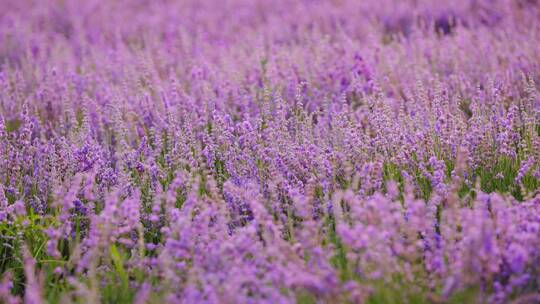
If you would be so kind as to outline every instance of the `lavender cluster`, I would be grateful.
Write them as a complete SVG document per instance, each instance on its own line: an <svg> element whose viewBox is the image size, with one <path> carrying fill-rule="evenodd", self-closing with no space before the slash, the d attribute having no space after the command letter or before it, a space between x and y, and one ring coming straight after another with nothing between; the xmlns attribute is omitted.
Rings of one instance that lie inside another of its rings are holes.
<svg viewBox="0 0 540 304"><path fill-rule="evenodd" d="M540 303L540 2L535 0L367 0L193 0L186 1L104 0L3 0L0 11L0 303L473 303Z"/></svg>

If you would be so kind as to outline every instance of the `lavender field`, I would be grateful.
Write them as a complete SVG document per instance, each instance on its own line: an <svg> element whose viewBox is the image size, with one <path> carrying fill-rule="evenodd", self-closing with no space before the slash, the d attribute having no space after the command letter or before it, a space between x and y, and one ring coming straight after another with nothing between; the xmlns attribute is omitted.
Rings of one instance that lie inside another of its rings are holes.
<svg viewBox="0 0 540 304"><path fill-rule="evenodd" d="M540 303L540 0L183 0L0 0L0 303L436 303Z"/></svg>

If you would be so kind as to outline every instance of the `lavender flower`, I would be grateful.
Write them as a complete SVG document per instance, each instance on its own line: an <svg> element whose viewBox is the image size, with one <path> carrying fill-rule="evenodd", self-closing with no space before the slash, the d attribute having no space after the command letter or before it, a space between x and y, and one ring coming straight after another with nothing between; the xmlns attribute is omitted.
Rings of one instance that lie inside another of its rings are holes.
<svg viewBox="0 0 540 304"><path fill-rule="evenodd" d="M536 1L459 0L446 3L434 0L248 1L244 0L130 1L6 1L0 13L0 303L66 302L117 303L172 302L207 303L382 302L450 302L469 296L465 301L499 303L536 299L540 269L540 96L538 84L540 80L540 7Z"/></svg>

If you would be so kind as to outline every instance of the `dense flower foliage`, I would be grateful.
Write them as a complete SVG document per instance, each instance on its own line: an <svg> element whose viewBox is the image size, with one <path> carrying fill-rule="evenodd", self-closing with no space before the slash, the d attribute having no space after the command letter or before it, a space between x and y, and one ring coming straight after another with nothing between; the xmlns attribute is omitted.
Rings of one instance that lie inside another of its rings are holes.
<svg viewBox="0 0 540 304"><path fill-rule="evenodd" d="M3 0L0 11L0 302L4 303L296 303L508 303L533 303L540 300L540 4L537 0L372 0L325 0L61 1Z"/></svg>

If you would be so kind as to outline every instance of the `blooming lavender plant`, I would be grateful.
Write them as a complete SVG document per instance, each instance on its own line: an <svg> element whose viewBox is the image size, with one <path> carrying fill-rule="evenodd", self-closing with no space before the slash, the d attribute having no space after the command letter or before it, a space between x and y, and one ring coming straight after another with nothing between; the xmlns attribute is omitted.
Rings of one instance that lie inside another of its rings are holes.
<svg viewBox="0 0 540 304"><path fill-rule="evenodd" d="M0 303L510 303L533 303L540 298L540 3L531 0L385 1L192 0L186 1L24 1L4 0L0 12Z"/></svg>

